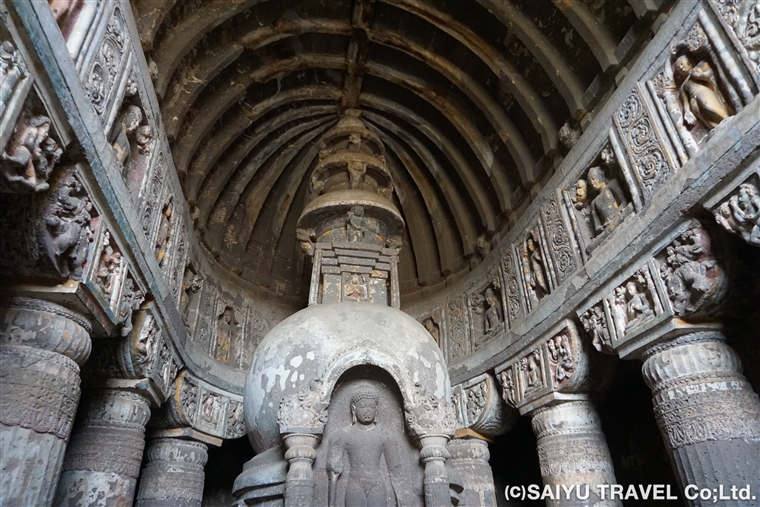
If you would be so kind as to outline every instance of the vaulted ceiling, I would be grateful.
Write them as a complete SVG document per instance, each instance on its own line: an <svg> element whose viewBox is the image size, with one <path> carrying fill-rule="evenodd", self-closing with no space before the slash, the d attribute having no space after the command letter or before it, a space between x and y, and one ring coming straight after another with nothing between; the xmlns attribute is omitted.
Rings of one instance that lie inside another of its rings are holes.
<svg viewBox="0 0 760 507"><path fill-rule="evenodd" d="M481 246L502 236L561 158L557 132L565 122L580 122L610 89L617 70L629 60L649 33L657 0L208 0L132 0L144 51L152 68L164 122L186 198L192 207L199 238L221 265L253 283L292 295L303 294L303 259L295 235L296 220L306 203L309 175L317 160L320 140L347 108L362 109L362 120L384 141L398 205L407 225L400 265L401 291L409 293L475 266L485 250Z"/></svg>

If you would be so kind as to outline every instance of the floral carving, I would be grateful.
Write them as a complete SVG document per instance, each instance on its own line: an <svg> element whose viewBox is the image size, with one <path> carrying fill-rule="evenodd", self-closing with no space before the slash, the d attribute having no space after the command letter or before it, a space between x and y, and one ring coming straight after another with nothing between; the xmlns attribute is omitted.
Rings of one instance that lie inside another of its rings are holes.
<svg viewBox="0 0 760 507"><path fill-rule="evenodd" d="M11 99L20 82L28 76L28 71L22 55L11 41L2 41L0 44L0 118L2 118Z"/></svg>
<svg viewBox="0 0 760 507"><path fill-rule="evenodd" d="M565 225L562 219L559 206L555 195L551 195L542 208L542 215L543 221L548 238L549 250L554 262L553 263L558 284L562 282L566 277L576 269L577 265L574 249L570 243L570 239Z"/></svg>
<svg viewBox="0 0 760 507"><path fill-rule="evenodd" d="M510 249L504 255L501 262L501 266L506 284L506 304L510 325L519 320L523 315L523 308L521 302L520 289L515 266L514 257Z"/></svg>
<svg viewBox="0 0 760 507"><path fill-rule="evenodd" d="M296 394L283 398L280 403L277 419L281 433L286 433L292 430L310 430L317 433L321 432L327 420L327 412L328 404L324 400L321 391L321 381L316 379L311 382L310 390L302 389Z"/></svg>
<svg viewBox="0 0 760 507"><path fill-rule="evenodd" d="M126 40L125 24L120 9L115 8L106 28L106 33L91 65L88 74L85 89L98 115L103 115L110 97L124 55Z"/></svg>
<svg viewBox="0 0 760 507"><path fill-rule="evenodd" d="M468 330L465 307L463 299L459 298L449 303L447 315L448 316L449 342L449 359L452 361L469 354Z"/></svg>

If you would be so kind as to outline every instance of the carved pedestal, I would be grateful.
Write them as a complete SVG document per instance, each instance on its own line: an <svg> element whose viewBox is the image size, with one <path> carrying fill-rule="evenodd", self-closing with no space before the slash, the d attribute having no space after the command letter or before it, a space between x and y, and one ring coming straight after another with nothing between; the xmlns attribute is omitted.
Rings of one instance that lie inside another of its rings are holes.
<svg viewBox="0 0 760 507"><path fill-rule="evenodd" d="M0 505L49 506L54 494L66 445L70 434L80 395L79 365L86 360L90 352L89 324L83 317L60 306L40 300L24 298L14 298L5 301L0 312L0 426Z"/></svg>
<svg viewBox="0 0 760 507"><path fill-rule="evenodd" d="M449 453L446 447L449 437L444 435L426 435L419 438L421 447L420 454L420 459L424 465L424 484L425 506L441 506L450 505L451 499L450 500L449 482L445 464L446 461L449 457Z"/></svg>
<svg viewBox="0 0 760 507"><path fill-rule="evenodd" d="M149 442L146 452L147 464L141 473L140 484L135 507L201 507L205 475L204 468L208 457L206 445L200 442L168 438L159 438Z"/></svg>
<svg viewBox="0 0 760 507"><path fill-rule="evenodd" d="M540 408L533 413L532 426L538 440L537 445L543 483L552 487L559 486L562 493L559 500L546 499L547 507L583 507L588 506L603 507L622 507L620 500L609 500L609 489L606 493L606 500L602 500L598 485L616 483L611 457L601 426L599 416L590 401L568 401ZM561 486L572 487L572 493L566 496Z"/></svg>
<svg viewBox="0 0 760 507"><path fill-rule="evenodd" d="M93 391L84 398L70 444L67 450L55 501L56 507L83 506L114 506L131 505L133 501L145 443L144 436L145 427L150 415L150 405L148 399L136 393L112 389Z"/></svg>
<svg viewBox="0 0 760 507"><path fill-rule="evenodd" d="M750 484L752 492L760 491L760 407L760 401L740 371L741 363L735 351L725 343L723 333L711 331L688 334L645 351L642 371L646 382L652 390L656 418L682 488L692 485L717 491L722 487L727 496L732 486L743 487ZM721 499L720 504L726 506L748 505L746 501ZM695 499L688 504L698 506L712 504L712 497L708 500Z"/></svg>
<svg viewBox="0 0 760 507"><path fill-rule="evenodd" d="M459 473L464 490L460 495L460 505L476 507L495 506L497 503L492 470L488 462L490 457L487 442L476 438L464 438L451 440L448 445L451 466Z"/></svg>
<svg viewBox="0 0 760 507"><path fill-rule="evenodd" d="M287 449L284 456L289 464L287 475L284 502L285 507L309 507L313 505L314 477L312 466L317 456L315 448L319 441L319 435L311 434L287 434L282 438Z"/></svg>

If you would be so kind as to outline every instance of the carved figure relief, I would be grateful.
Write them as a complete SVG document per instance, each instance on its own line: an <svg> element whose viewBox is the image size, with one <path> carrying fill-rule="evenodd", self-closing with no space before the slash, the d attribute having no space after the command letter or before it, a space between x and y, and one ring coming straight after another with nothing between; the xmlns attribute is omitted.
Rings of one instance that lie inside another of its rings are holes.
<svg viewBox="0 0 760 507"><path fill-rule="evenodd" d="M547 342L549 365L552 372L554 389L560 389L565 382L570 379L575 369L575 359L570 338L567 330L551 338Z"/></svg>
<svg viewBox="0 0 760 507"><path fill-rule="evenodd" d="M521 359L519 363L522 379L521 385L523 392L523 397L528 394L544 387L543 372L543 363L540 349L537 348Z"/></svg>
<svg viewBox="0 0 760 507"><path fill-rule="evenodd" d="M593 346L598 352L613 353L612 344L612 339L605 314L603 302L601 302L589 309L580 316L581 323L586 331L591 336Z"/></svg>
<svg viewBox="0 0 760 507"><path fill-rule="evenodd" d="M237 402L231 402L230 408L228 414L225 438L230 439L238 438L245 435L246 431L244 421L244 412L243 403Z"/></svg>
<svg viewBox="0 0 760 507"><path fill-rule="evenodd" d="M741 184L736 192L729 197L727 201L723 202L714 213L717 222L728 231L739 235L748 243L755 246L760 246L760 191L757 184L751 180Z"/></svg>
<svg viewBox="0 0 760 507"><path fill-rule="evenodd" d="M530 309L534 308L540 300L550 292L550 283L546 266L539 233L538 228L534 228L527 231L520 247L522 260L521 259L525 288Z"/></svg>
<svg viewBox="0 0 760 507"><path fill-rule="evenodd" d="M422 324L435 341L438 346L441 347L441 334L440 321L441 317L439 312L437 315L431 315L427 317L422 320Z"/></svg>
<svg viewBox="0 0 760 507"><path fill-rule="evenodd" d="M222 401L221 395L206 391L203 395L199 411L198 426L205 429L213 434L217 434L221 425L225 422L226 418Z"/></svg>
<svg viewBox="0 0 760 507"><path fill-rule="evenodd" d="M187 381L188 377L187 375L182 375L182 381L179 387L180 393L180 409L186 420L184 424L192 424L195 419L198 406L199 387L195 384Z"/></svg>
<svg viewBox="0 0 760 507"><path fill-rule="evenodd" d="M343 297L345 300L362 301L368 300L368 277L366 274L348 273L343 273L343 283L344 293Z"/></svg>
<svg viewBox="0 0 760 507"><path fill-rule="evenodd" d="M123 108L110 137L110 141L114 150L117 159L123 168L123 175L126 177L129 165L129 161L134 151L137 155L148 155L150 152L150 144L152 140L152 135L151 126L143 124L145 115L140 107L136 105L127 103Z"/></svg>
<svg viewBox="0 0 760 507"><path fill-rule="evenodd" d="M342 474L346 474L345 500L343 506L363 505L387 505L388 489L398 485L403 476L403 464L400 458L400 443L397 435L390 435L377 429L378 394L371 386L355 390L351 398L350 408L353 423L332 438L327 460L328 488L328 506L338 507L337 483ZM381 461L384 456L391 476L391 483L387 484L381 472ZM393 497L402 496L404 492L393 489Z"/></svg>
<svg viewBox="0 0 760 507"><path fill-rule="evenodd" d="M488 388L487 381L484 380L464 390L466 397L465 404L468 422L472 423L478 420L485 407L488 395Z"/></svg>
<svg viewBox="0 0 760 507"><path fill-rule="evenodd" d="M174 217L174 207L173 198L169 197L161 210L160 220L157 235L154 243L156 260L157 260L160 268L164 269L169 261L168 252L172 237Z"/></svg>
<svg viewBox="0 0 760 507"><path fill-rule="evenodd" d="M514 408L517 398L517 387L515 381L515 377L511 366L498 374L499 381L502 388L504 401Z"/></svg>
<svg viewBox="0 0 760 507"><path fill-rule="evenodd" d="M662 311L651 274L648 269L644 268L636 273L620 286L616 287L613 295L609 298L610 312L618 339L624 336L628 330L651 319Z"/></svg>
<svg viewBox="0 0 760 507"><path fill-rule="evenodd" d="M28 71L22 55L12 42L7 40L0 42L0 118L4 115L6 108L13 96L18 84L28 75Z"/></svg>
<svg viewBox="0 0 760 507"><path fill-rule="evenodd" d="M117 320L120 326L120 335L124 337L129 335L133 328L132 316L134 311L138 309L144 300L145 296L130 276L125 278L120 301Z"/></svg>
<svg viewBox="0 0 760 507"><path fill-rule="evenodd" d="M22 114L11 138L2 155L1 171L6 181L0 186L12 191L27 191L40 192L49 189L48 178L63 153L62 149L51 135L52 124L50 118L40 115L31 117L27 114ZM0 84L0 94L3 91Z"/></svg>
<svg viewBox="0 0 760 507"><path fill-rule="evenodd" d="M111 301L113 296L118 295L118 291L123 272L122 267L123 258L117 247L116 251L111 243L110 233L107 230L104 234L101 252L98 265L96 272L96 284L107 301Z"/></svg>
<svg viewBox="0 0 760 507"><path fill-rule="evenodd" d="M162 384L162 391L167 394L177 374L178 367L174 361L173 356L168 344L166 342L162 341L159 354L156 363L157 365L155 373L157 373Z"/></svg>
<svg viewBox="0 0 760 507"><path fill-rule="evenodd" d="M134 353L133 363L135 367L135 372L141 376L148 376L153 371L153 364L158 358L157 350L160 342L160 328L152 315L146 315L145 319L146 321L140 328L137 334L134 346L135 355Z"/></svg>
<svg viewBox="0 0 760 507"><path fill-rule="evenodd" d="M192 265L188 264L185 268L183 277L181 294L178 308L185 324L191 331L194 327L196 314L198 310L203 279L196 271Z"/></svg>
<svg viewBox="0 0 760 507"><path fill-rule="evenodd" d="M367 243L374 244L378 233L377 225L371 220L364 216L364 210L363 206L355 205L347 212L346 223L346 234L348 243Z"/></svg>
<svg viewBox="0 0 760 507"><path fill-rule="evenodd" d="M705 230L695 220L690 228L677 237L666 249L664 255L658 256L660 275L665 284L667 294L676 315L681 316L692 314L699 310L705 310L708 304L717 300L722 296L725 289L725 279L710 249L710 240Z"/></svg>
<svg viewBox="0 0 760 507"><path fill-rule="evenodd" d="M223 311L219 316L217 322L217 336L215 353L214 357L220 361L227 362L230 358L230 352L239 343L239 323L236 317L235 312L232 306L226 306Z"/></svg>
<svg viewBox="0 0 760 507"><path fill-rule="evenodd" d="M42 217L37 226L37 236L41 255L61 277L79 280L83 275L83 268L87 260L91 240L93 239L91 225L93 210L92 204L83 186L73 171L69 170L59 182L55 189L47 197L42 214Z"/></svg>
<svg viewBox="0 0 760 507"><path fill-rule="evenodd" d="M563 192L564 198L573 217L573 223L580 243L588 255L611 234L633 210L628 194L621 183L621 170L611 146L607 145L591 163L591 167L579 178L573 186Z"/></svg>
<svg viewBox="0 0 760 507"><path fill-rule="evenodd" d="M693 62L689 56L683 55L677 58L673 64L675 83L679 88L681 103L684 113L683 120L690 128L698 119L709 130L713 129L721 122L732 114L719 89L714 71L707 61Z"/></svg>
<svg viewBox="0 0 760 507"><path fill-rule="evenodd" d="M478 293L469 296L471 329L473 345L476 348L480 346L492 338L496 334L504 329L504 322L502 304L500 296L500 291L501 285L498 276L483 290Z"/></svg>
<svg viewBox="0 0 760 507"><path fill-rule="evenodd" d="M558 131L558 139L563 148L563 151L566 155L578 141L581 134L580 128L572 125L570 121L566 121Z"/></svg>

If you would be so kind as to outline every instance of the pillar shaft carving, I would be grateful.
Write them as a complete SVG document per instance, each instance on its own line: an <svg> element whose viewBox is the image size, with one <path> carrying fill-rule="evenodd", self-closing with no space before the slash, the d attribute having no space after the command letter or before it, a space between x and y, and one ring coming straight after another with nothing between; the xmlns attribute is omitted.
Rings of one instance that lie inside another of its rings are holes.
<svg viewBox="0 0 760 507"><path fill-rule="evenodd" d="M609 450L604 435L601 430L601 422L592 404L587 401L570 401L540 408L533 413L532 426L538 440L537 445L542 477L545 485L573 487L571 498L564 497L557 500L547 500L547 506L551 507L590 506L621 507L622 503L618 500L603 499L597 486L603 484L615 484L616 480ZM586 484L588 488L588 496L586 497Z"/></svg>
<svg viewBox="0 0 760 507"><path fill-rule="evenodd" d="M150 404L147 398L139 394L120 390L109 389L92 392L84 401L77 418L77 426L74 430L63 464L63 469L55 500L55 506L69 506L73 501L78 505L99 505L112 506L132 503L143 454L145 425L150 417Z"/></svg>
<svg viewBox="0 0 760 507"><path fill-rule="evenodd" d="M450 464L459 474L464 490L460 493L459 502L462 505L477 507L484 506L492 506L497 504L492 470L488 462L490 455L486 441L475 438L452 439L448 444L448 448L450 455Z"/></svg>
<svg viewBox="0 0 760 507"><path fill-rule="evenodd" d="M682 488L692 483L702 488L723 488L727 491L733 485L741 487L750 484L756 489L760 484L756 472L760 467L760 401L741 372L741 363L735 351L725 343L725 337L718 331L687 334L671 341L650 348L644 354L643 377L652 390L655 415ZM707 501L696 499L688 504L696 506L707 505ZM729 501L721 505L741 505L741 500Z"/></svg>
<svg viewBox="0 0 760 507"><path fill-rule="evenodd" d="M450 500L449 482L445 464L450 455L446 447L449 437L448 435L427 435L419 437L420 447L420 459L424 466L424 483L425 505L428 506L449 505Z"/></svg>
<svg viewBox="0 0 760 507"><path fill-rule="evenodd" d="M208 459L207 446L200 442L170 438L159 438L151 440L146 451L147 464L141 474L140 486L135 503L136 507L201 507L205 476L204 467Z"/></svg>
<svg viewBox="0 0 760 507"><path fill-rule="evenodd" d="M0 431L0 462L3 472L0 476L0 505L50 505L54 495L62 460L71 431L80 395L80 364L86 360L90 351L89 323L81 316L59 305L28 298L12 298L3 302L4 308L0 310Z"/></svg>
<svg viewBox="0 0 760 507"><path fill-rule="evenodd" d="M283 440L287 450L284 457L290 463L287 474L284 501L285 507L308 507L313 505L314 481L314 475L312 467L317 455L315 449L321 437L315 434L285 434Z"/></svg>

